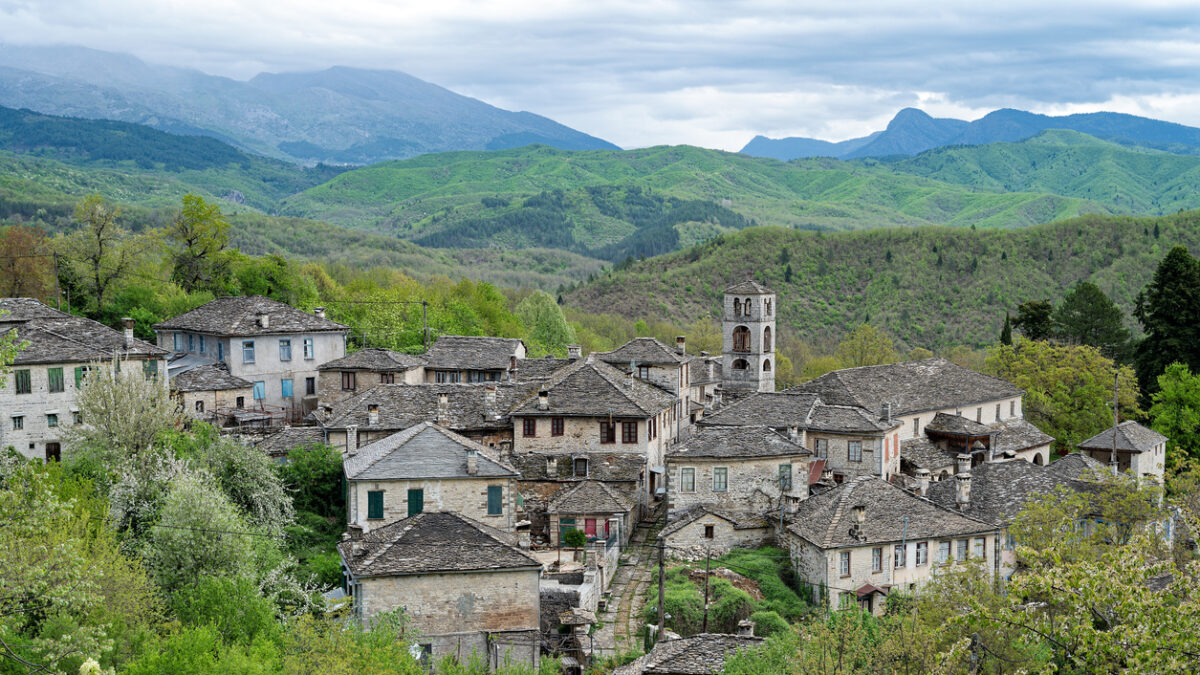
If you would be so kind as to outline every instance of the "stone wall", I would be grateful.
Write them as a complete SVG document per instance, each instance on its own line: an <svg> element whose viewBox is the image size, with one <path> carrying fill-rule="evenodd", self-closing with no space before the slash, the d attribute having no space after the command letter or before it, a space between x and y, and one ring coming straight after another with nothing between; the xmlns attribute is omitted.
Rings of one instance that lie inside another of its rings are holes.
<svg viewBox="0 0 1200 675"><path fill-rule="evenodd" d="M684 560L702 560L708 555L718 557L738 548L757 548L774 542L774 532L772 528L737 529L727 520L710 514L706 514L666 537L669 555L674 558ZM714 536L710 539L705 536L706 526L712 526Z"/></svg>
<svg viewBox="0 0 1200 675"><path fill-rule="evenodd" d="M349 522L360 524L365 532L408 517L408 489L423 489L424 511L450 511L502 531L511 532L515 521L515 478L474 478L469 479L453 479L398 481L350 481L348 506ZM502 514L490 516L487 512L487 498L488 486L501 485L504 489ZM380 519L368 519L368 491L384 491L384 517Z"/></svg>
<svg viewBox="0 0 1200 675"><path fill-rule="evenodd" d="M457 635L478 631L483 632L537 630L539 623L539 569L507 571L423 574L359 579L363 601L362 618L367 622L378 613L391 611L403 607L415 631L424 636Z"/></svg>

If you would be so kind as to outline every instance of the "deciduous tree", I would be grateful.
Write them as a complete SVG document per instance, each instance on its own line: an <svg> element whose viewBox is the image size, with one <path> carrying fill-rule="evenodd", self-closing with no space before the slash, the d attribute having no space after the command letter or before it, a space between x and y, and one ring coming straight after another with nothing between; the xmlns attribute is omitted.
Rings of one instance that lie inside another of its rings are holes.
<svg viewBox="0 0 1200 675"><path fill-rule="evenodd" d="M1151 395L1152 405L1149 412L1152 428L1168 437L1168 459L1173 462L1179 460L1181 455L1200 460L1200 375L1193 374L1188 366L1178 362L1167 366L1165 372L1157 378L1158 391Z"/></svg>
<svg viewBox="0 0 1200 675"><path fill-rule="evenodd" d="M890 338L869 324L863 324L848 335L838 344L835 355L844 367L855 367L877 365L893 363L898 359L898 355Z"/></svg>
<svg viewBox="0 0 1200 675"><path fill-rule="evenodd" d="M167 231L173 272L172 277L187 292L206 290L217 293L225 289L229 276L232 257L228 245L229 224L223 215L218 205L206 203L201 197L190 193L182 197L182 208L172 221Z"/></svg>

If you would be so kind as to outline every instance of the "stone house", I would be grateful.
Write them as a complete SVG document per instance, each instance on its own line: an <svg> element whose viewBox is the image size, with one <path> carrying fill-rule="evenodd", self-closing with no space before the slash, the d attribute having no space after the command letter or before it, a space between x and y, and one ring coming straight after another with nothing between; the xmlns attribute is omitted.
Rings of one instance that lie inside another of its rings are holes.
<svg viewBox="0 0 1200 675"><path fill-rule="evenodd" d="M170 381L171 392L180 402L185 412L196 419L207 421L218 421L217 409L241 409L253 404L253 383L229 373L226 364L207 363L192 368L173 376Z"/></svg>
<svg viewBox="0 0 1200 675"><path fill-rule="evenodd" d="M583 480L562 488L549 502L545 511L548 518L548 528L551 546L558 546L565 531L572 529L583 530L590 540L607 540L612 536L620 544L625 544L632 533L637 500L604 482L593 480Z"/></svg>
<svg viewBox="0 0 1200 675"><path fill-rule="evenodd" d="M834 609L857 604L867 611L881 614L888 591L896 587L913 587L928 580L939 568L971 557L985 560L994 567L999 565L1000 530L997 526L913 494L886 481L865 475L801 502L793 519L780 536L790 553L794 569L812 591L814 599Z"/></svg>
<svg viewBox="0 0 1200 675"><path fill-rule="evenodd" d="M321 405L332 405L378 384L417 384L424 381L423 358L379 348L367 348L322 364L318 369L317 393Z"/></svg>
<svg viewBox="0 0 1200 675"><path fill-rule="evenodd" d="M675 435L690 421L691 405L691 363L696 359L686 353L685 337L676 337L676 346L672 348L651 337L636 337L613 351L595 353L595 358L674 395L677 399L673 416L678 426Z"/></svg>
<svg viewBox="0 0 1200 675"><path fill-rule="evenodd" d="M973 465L1010 459L1021 459L1036 465L1049 464L1053 438L1022 418L1014 418L988 424L980 424L959 415L939 413L924 428L925 438L906 441L903 445L902 467L905 473L916 478L929 477L934 481L945 480L956 473L958 454L970 454Z"/></svg>
<svg viewBox="0 0 1200 675"><path fill-rule="evenodd" d="M247 435L242 437L243 441L249 444L280 462L285 462L292 450L325 444L324 432L319 427L309 426L284 426L264 435Z"/></svg>
<svg viewBox="0 0 1200 675"><path fill-rule="evenodd" d="M526 358L526 348L522 340L511 338L465 336L447 336L438 337L423 356L425 382L435 384L498 382L508 379L508 371L517 369L520 361Z"/></svg>
<svg viewBox="0 0 1200 675"><path fill-rule="evenodd" d="M1132 471L1137 477L1150 477L1162 483L1164 477L1165 455L1167 437L1134 421L1125 421L1115 426L1115 445L1114 441L1114 428L1110 428L1080 443L1078 447L1081 452L1106 465L1112 461L1114 449L1118 472Z"/></svg>
<svg viewBox="0 0 1200 675"><path fill-rule="evenodd" d="M380 384L332 405L322 405L311 417L324 429L328 444L344 452L381 439L426 421L435 423L489 447L500 449L512 443L513 429L509 413L515 402L537 388L537 383L490 383L481 385L453 384Z"/></svg>
<svg viewBox="0 0 1200 675"><path fill-rule="evenodd" d="M222 297L154 326L159 347L187 357L179 362L191 364L200 361L226 364L230 374L252 382L252 400L246 406L280 413L280 417L297 420L316 407L318 367L326 362L344 357L349 327L325 318L323 307L310 314L263 296Z"/></svg>
<svg viewBox="0 0 1200 675"><path fill-rule="evenodd" d="M473 653L484 657L492 668L507 662L538 667L540 656L539 616L540 612L539 586L542 564L512 544L506 535L456 513L423 512L340 542L338 548L345 576L347 592L353 599L355 618L369 625L377 614L402 609L417 637L416 646L429 661L451 656L465 662Z"/></svg>
<svg viewBox="0 0 1200 675"><path fill-rule="evenodd" d="M677 513L699 505L711 506L725 512L738 511L761 515L764 511L790 511L809 494L809 461L812 453L796 439L792 440L766 426L738 426L734 427L702 427L667 453L668 497L668 517L673 518Z"/></svg>
<svg viewBox="0 0 1200 675"><path fill-rule="evenodd" d="M720 387L722 383L721 356L711 356L708 352L701 351L699 357L689 362L690 409L689 424L696 423L706 414L714 410L720 403Z"/></svg>
<svg viewBox="0 0 1200 675"><path fill-rule="evenodd" d="M500 531L513 531L517 472L491 455L488 448L435 424L425 422L347 453L343 462L347 491L348 524L368 531L427 510L454 512Z"/></svg>
<svg viewBox="0 0 1200 675"><path fill-rule="evenodd" d="M558 370L533 393L515 405L511 411L514 455L533 455L570 463L573 476L578 479L589 478L592 454L638 456L644 464L639 476L627 476L642 481L638 503L648 503L662 484L665 448L675 436L676 396L590 356Z"/></svg>
<svg viewBox="0 0 1200 675"><path fill-rule="evenodd" d="M900 472L899 436L900 422L894 419L890 420L858 406L827 404L814 393L755 393L737 401L700 420L698 426L705 428L749 426L764 426L786 434L811 451L814 461L819 461L837 482L863 475L873 475L886 479Z"/></svg>
<svg viewBox="0 0 1200 675"><path fill-rule="evenodd" d="M758 649L763 645L763 638L753 637L753 624L746 620L746 628L739 627L739 635L702 633L685 638L665 639L659 641L649 653L613 671L613 675L716 675L724 670L727 658L738 653Z"/></svg>
<svg viewBox="0 0 1200 675"><path fill-rule="evenodd" d="M736 548L757 548L774 542L777 521L769 519L762 514L755 514L743 509L728 509L706 504L700 504L676 513L660 533L660 537L668 548L667 555L673 558L688 560L704 559L708 555L721 556Z"/></svg>
<svg viewBox="0 0 1200 675"><path fill-rule="evenodd" d="M166 351L133 337L133 319L124 319L124 331L117 331L89 319L73 316L49 307L32 298L1 298L0 303L0 334L15 329L18 341L28 344L17 354L0 393L0 449L11 447L26 457L47 460L60 460L65 443L63 429L81 422L75 398L86 381L88 371L98 363L114 365L128 375L166 380Z"/></svg>

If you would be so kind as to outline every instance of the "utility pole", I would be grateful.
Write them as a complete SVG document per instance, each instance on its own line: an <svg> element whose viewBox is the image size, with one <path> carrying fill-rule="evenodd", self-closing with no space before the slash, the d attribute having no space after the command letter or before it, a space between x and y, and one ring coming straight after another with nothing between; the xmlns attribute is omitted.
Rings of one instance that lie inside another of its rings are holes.
<svg viewBox="0 0 1200 675"><path fill-rule="evenodd" d="M1118 463L1117 456L1117 436L1119 419L1118 418L1118 398L1119 374L1114 373L1114 380L1113 417L1112 444L1112 448L1110 458L1110 468L1117 474Z"/></svg>
<svg viewBox="0 0 1200 675"><path fill-rule="evenodd" d="M423 320L423 344L425 351L428 351L429 346L428 341L429 332L427 318L427 311L428 301L421 301Z"/></svg>
<svg viewBox="0 0 1200 675"><path fill-rule="evenodd" d="M656 642L660 639L664 629L664 595L665 591L664 568L664 556L665 542L660 539L657 545L658 547L658 621L656 637Z"/></svg>
<svg viewBox="0 0 1200 675"><path fill-rule="evenodd" d="M58 253L54 251L53 256L54 271L57 302L57 308L60 312L62 308L62 293L59 278Z"/></svg>
<svg viewBox="0 0 1200 675"><path fill-rule="evenodd" d="M704 605L703 626L702 633L708 633L708 620L709 598L709 579L710 571L711 551L706 549L706 563L705 570L704 593Z"/></svg>

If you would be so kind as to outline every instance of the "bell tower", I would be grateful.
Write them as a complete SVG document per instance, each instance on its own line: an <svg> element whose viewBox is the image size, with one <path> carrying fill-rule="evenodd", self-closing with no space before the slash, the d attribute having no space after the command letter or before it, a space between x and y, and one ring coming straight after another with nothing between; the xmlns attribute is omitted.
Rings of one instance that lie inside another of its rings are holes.
<svg viewBox="0 0 1200 675"><path fill-rule="evenodd" d="M723 310L723 387L728 390L775 392L775 293L751 279L725 288Z"/></svg>

